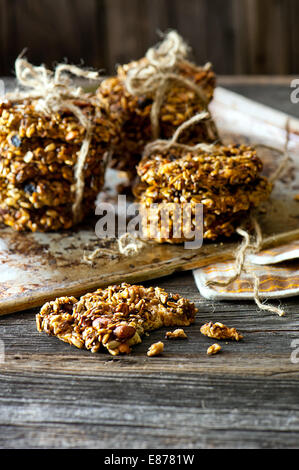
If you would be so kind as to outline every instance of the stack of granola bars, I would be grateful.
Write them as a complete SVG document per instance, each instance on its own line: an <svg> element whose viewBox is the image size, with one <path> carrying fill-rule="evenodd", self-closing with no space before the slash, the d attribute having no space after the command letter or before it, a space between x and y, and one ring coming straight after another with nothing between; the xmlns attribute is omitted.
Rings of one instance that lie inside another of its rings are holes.
<svg viewBox="0 0 299 470"><path fill-rule="evenodd" d="M140 180L133 192L146 213L149 206L156 203L155 220L161 219L160 205L166 203L190 204L191 222L183 227L192 234L196 225L195 208L199 202L204 206L204 238L215 239L220 236L229 236L235 231L235 222L252 208L268 197L272 187L260 174L263 165L252 148L243 146L224 146L220 143L216 127L208 110L215 88L215 75L209 63L200 68L188 60L189 48L177 33L169 32L161 44L148 50L142 59L118 67L117 75L102 81L95 94L87 94L69 86L59 67L53 75L43 67L34 67L26 61L24 71L16 78L28 89L22 99L4 99L0 104L0 221L18 230L44 231L68 229L93 211L97 195L103 186L105 169L108 154L113 168L127 172L132 186L138 173ZM153 235L149 233L147 221L142 227L149 238L159 241L183 242L187 236L177 236L176 228L181 228L182 222L178 220L165 234L162 229ZM150 154L143 154L147 144L163 140L175 145L164 150L155 146ZM39 106L41 97L44 108L54 100L47 112ZM78 76L84 75L84 70L79 70ZM203 146L211 146L209 151ZM70 66L68 72L74 73Z"/></svg>
<svg viewBox="0 0 299 470"><path fill-rule="evenodd" d="M75 116L68 110L62 110L47 116L36 108L38 100L32 99L28 99L15 102L5 101L0 104L0 220L17 230L45 231L70 228L75 222L73 208L76 192L75 170L79 153L86 131ZM83 171L84 185L82 205L84 209L82 213L82 218L93 210L96 197L103 185L104 179L105 161L110 141L114 131L113 126L98 113L96 107L79 101L75 104L93 124L93 133Z"/></svg>
<svg viewBox="0 0 299 470"><path fill-rule="evenodd" d="M253 148L243 145L234 145L226 146L218 144L209 146L205 149L198 148L191 151L176 145L159 150L154 149L143 157L137 168L140 181L134 188L134 193L140 204L142 219L142 229L145 237L160 242L180 243L191 238L198 222L203 223L203 238L214 240L221 236L231 236L240 220L251 209L256 207L269 196L272 186L265 177L261 177L262 163ZM197 205L203 205L203 216L199 221L194 218ZM176 212L177 206L186 207L189 212L183 221L183 212ZM166 224L162 222L162 212L168 209Z"/></svg>
<svg viewBox="0 0 299 470"><path fill-rule="evenodd" d="M133 95L127 90L126 83L128 73L138 67L146 67L148 61L146 57L141 59L118 67L117 75L107 79L102 82L97 92L97 96L109 119L119 131L112 142L113 153L111 162L113 168L127 172L131 179L136 176L136 166L140 160L145 144L154 139L151 119L151 115L155 98L154 94L150 92L140 96ZM188 80L202 89L204 96L204 101L193 88L182 82L173 80L165 91L159 111L159 138L170 139L175 130L192 116L204 110L212 98L215 86L215 75L209 63L204 67L199 67L186 60L178 63L175 70L176 75ZM217 129L211 120L208 124L204 122L198 123L181 134L180 142L213 142L218 139Z"/></svg>

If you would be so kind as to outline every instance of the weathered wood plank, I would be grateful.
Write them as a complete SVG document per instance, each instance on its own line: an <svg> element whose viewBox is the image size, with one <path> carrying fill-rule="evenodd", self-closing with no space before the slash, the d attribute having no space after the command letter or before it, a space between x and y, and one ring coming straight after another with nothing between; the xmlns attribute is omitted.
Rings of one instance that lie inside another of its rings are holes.
<svg viewBox="0 0 299 470"><path fill-rule="evenodd" d="M190 0L186 1L176 0L87 0L83 2L78 0L0 0L0 37L1 41L0 62L0 75L11 74L15 57L21 52L24 47L28 47L28 56L35 63L45 62L49 65L66 57L71 62L78 63L83 59L85 64L98 68L103 68L109 73L114 72L116 63L125 62L142 56L147 48L157 41L156 30L165 31L170 28L175 28L188 40L193 48L195 59L200 63L208 60L213 61L216 71L222 74L275 74L296 74L298 70L298 59L297 46L299 38L299 30L297 25L298 11L298 0Z"/></svg>
<svg viewBox="0 0 299 470"><path fill-rule="evenodd" d="M1 53L0 66L2 63L1 75L8 75L12 73L15 59L26 47L28 58L37 64L44 63L51 67L55 63L66 59L72 63L79 64L82 60L87 65L92 65L96 63L99 68L104 67L105 55L105 47L102 46L105 40L105 28L100 19L103 15L104 9L101 1L87 0L83 2L79 0L44 0L40 1L32 0L25 0L21 2L14 0L0 0L2 12L1 19L4 27L1 31ZM97 11L97 7L101 9L101 16Z"/></svg>
<svg viewBox="0 0 299 470"><path fill-rule="evenodd" d="M0 386L1 432L0 447L78 447L119 448L120 444L122 448L156 448L271 447L298 447L299 426L298 383L269 380L232 378L224 373L221 377L213 375L199 378L189 375L187 379L181 376L173 375L150 374L142 377L138 374L134 376L112 374L96 379L87 375L80 378L46 374L41 377L33 373L25 373L22 379L11 374L6 377L5 387Z"/></svg>

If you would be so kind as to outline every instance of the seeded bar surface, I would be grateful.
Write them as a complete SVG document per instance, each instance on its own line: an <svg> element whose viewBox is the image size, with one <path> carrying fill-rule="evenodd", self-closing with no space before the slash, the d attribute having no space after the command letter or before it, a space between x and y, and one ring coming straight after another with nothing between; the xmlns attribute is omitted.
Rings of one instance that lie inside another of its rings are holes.
<svg viewBox="0 0 299 470"><path fill-rule="evenodd" d="M163 151L154 151L149 155L143 158L139 164L137 170L138 175L142 181L150 185L159 187L164 186L178 190L189 190L194 192L201 188L220 188L224 185L239 185L252 183L259 175L263 168L262 162L256 153L256 150L251 147L243 145L232 145L226 146L222 145L218 145L209 152L202 150L187 151L181 148L175 147L171 147Z"/></svg>
<svg viewBox="0 0 299 470"><path fill-rule="evenodd" d="M261 177L251 184L246 186L223 186L218 189L213 191L205 188L201 188L193 192L184 189L180 191L168 187L146 186L136 186L134 192L141 204L150 204L166 202L167 203L201 203L206 208L216 214L233 213L242 211L246 211L253 207L258 207L260 203L268 198L273 186L265 178Z"/></svg>
<svg viewBox="0 0 299 470"><path fill-rule="evenodd" d="M76 117L67 109L61 112L53 113L49 116L40 113L36 106L36 100L32 99L28 99L18 102L14 102L6 101L0 102L0 135L7 135L16 133L20 139L26 138L30 139L35 138L46 138L62 140L71 143L81 143L86 133L86 129L81 125ZM85 115L92 122L94 127L93 134L93 140L99 142L109 142L111 137L111 132L114 132L111 122L103 117L103 114L98 112L99 110L97 106L91 106L79 101L74 101L74 105L78 106Z"/></svg>
<svg viewBox="0 0 299 470"><path fill-rule="evenodd" d="M18 184L36 177L45 177L49 180L58 179L74 182L74 170L77 160L77 156L81 146L78 144L72 144L57 140L37 138L33 139L21 138L13 132L10 136L0 136L0 178L4 178L14 184ZM103 170L103 161L109 146L104 143L91 143L85 165L85 176L97 174L101 174Z"/></svg>

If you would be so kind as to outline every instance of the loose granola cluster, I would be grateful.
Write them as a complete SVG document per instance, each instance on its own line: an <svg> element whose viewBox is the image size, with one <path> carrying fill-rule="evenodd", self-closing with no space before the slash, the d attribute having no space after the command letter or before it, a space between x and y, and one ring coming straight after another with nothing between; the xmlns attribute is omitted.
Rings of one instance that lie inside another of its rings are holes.
<svg viewBox="0 0 299 470"><path fill-rule="evenodd" d="M38 331L43 331L79 348L84 348L96 352L105 347L111 355L116 355L122 353L129 354L132 346L141 342L142 335L147 331L157 329L163 326L188 326L194 322L197 308L186 299L177 294L169 294L160 288L146 287L136 285L123 284L111 286L85 295L78 300L73 297L62 297L47 303L41 308L40 312L36 317ZM154 347L150 354L156 355L157 351ZM161 351L160 346L158 346L159 354Z"/></svg>
<svg viewBox="0 0 299 470"><path fill-rule="evenodd" d="M213 355L218 354L221 350L222 349L220 345L216 343L214 344L209 347L208 347L207 351L207 355Z"/></svg>
<svg viewBox="0 0 299 470"><path fill-rule="evenodd" d="M187 336L184 330L182 329L175 329L174 331L170 331L166 332L165 337L167 339L187 339Z"/></svg>
<svg viewBox="0 0 299 470"><path fill-rule="evenodd" d="M210 338L219 339L217 340L230 339L238 341L239 341L244 338L243 337L235 328L231 328L219 322L213 323L212 321L201 326L200 331L203 335L207 336Z"/></svg>
<svg viewBox="0 0 299 470"><path fill-rule="evenodd" d="M38 110L38 100L32 99L27 99L17 102L4 101L0 103L0 220L17 230L46 231L70 228L75 222L72 207L75 200L75 172L78 156L86 131L75 116L69 110L63 110L47 116ZM98 112L98 107L79 102L74 103L93 124L93 135L84 167L84 192L83 197L84 213L82 217L92 211L96 197L104 182L105 161L112 137L115 131L112 124Z"/></svg>
<svg viewBox="0 0 299 470"><path fill-rule="evenodd" d="M262 168L262 162L251 147L234 145L224 146L219 144L214 146L209 150L196 149L192 151L174 145L166 149L158 150L154 149L143 157L137 168L138 175L140 180L135 186L133 190L135 196L140 205L140 211L142 218L142 227L145 238L153 239L159 242L179 243L192 239L198 223L195 216L199 203L203 206L202 222L203 226L203 238L213 240L221 236L230 236L234 233L236 225L244 215L267 199L272 189L271 183L264 177L260 176ZM161 223L163 211L169 213L169 220L167 224ZM176 211L178 206L182 208L180 215ZM184 206L186 210L183 220L183 210Z"/></svg>
<svg viewBox="0 0 299 470"><path fill-rule="evenodd" d="M151 123L151 114L155 97L152 93L142 96L136 96L129 93L126 87L126 80L128 72L133 68L139 65L146 65L147 58L141 59L118 67L117 75L103 81L98 89L97 96L107 115L119 131L112 143L113 150L112 167L126 172L133 178L136 174L136 166L140 160L145 145L153 139L153 131ZM204 67L198 67L187 61L181 61L177 66L175 73L180 76L189 79L193 83L201 87L205 95L205 104L194 90L178 81L174 81L167 87L159 113L159 120L160 138L166 139L171 138L175 130L183 123L196 114L202 111L212 99L215 86L215 76L210 64ZM208 125L204 121L191 127L182 133L179 141L189 143L202 141L211 142L217 140L218 134L213 122Z"/></svg>

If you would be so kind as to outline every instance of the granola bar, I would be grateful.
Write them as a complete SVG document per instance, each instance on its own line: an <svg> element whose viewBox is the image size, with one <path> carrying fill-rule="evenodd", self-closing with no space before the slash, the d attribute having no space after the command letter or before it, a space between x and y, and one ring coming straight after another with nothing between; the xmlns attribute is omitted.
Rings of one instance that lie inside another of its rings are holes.
<svg viewBox="0 0 299 470"><path fill-rule="evenodd" d="M114 285L83 296L78 300L74 297L61 297L44 305L36 317L38 331L43 331L79 348L85 348L95 353L101 348L106 348L110 354L115 355L122 353L129 353L132 346L141 342L141 337L145 332L165 326L188 326L194 322L197 308L186 299L177 294L169 294L162 289L150 287L146 288L142 286L123 283L119 285Z"/></svg>
<svg viewBox="0 0 299 470"><path fill-rule="evenodd" d="M82 126L78 120L69 110L53 113L49 116L40 113L37 106L39 100L28 99L18 102L4 101L0 102L0 135L8 135L14 132L19 139L47 138L54 140L61 140L73 144L81 144L87 130ZM93 140L96 142L109 142L116 131L111 122L104 117L97 106L92 106L78 100L72 103L80 108L82 112L93 123Z"/></svg>
<svg viewBox="0 0 299 470"><path fill-rule="evenodd" d="M196 231L201 230L197 223L202 223L202 235L204 239L214 240L220 237L229 237L235 232L236 226L252 207L256 207L270 196L272 186L266 179L261 177L253 184L246 186L239 186L223 187L216 192L205 189L200 190L197 194L193 194L188 191L177 191L167 188L148 187L144 190L143 182L133 189L139 205L143 237L150 240L154 240L161 243L167 242L172 243L182 243L193 239ZM203 213L196 217L196 212L199 204L203 205ZM180 213L176 210L180 208Z"/></svg>
<svg viewBox="0 0 299 470"><path fill-rule="evenodd" d="M77 156L80 149L80 144L69 144L65 142L57 140L34 138L36 139L22 139L14 132L6 136L0 136L0 177L14 184L18 184L39 177L49 180L65 180L72 183L74 182L74 170L77 160ZM85 162L85 177L92 175L100 175L103 171L103 164L106 159L107 151L107 143L93 143L90 145L88 155Z"/></svg>
<svg viewBox="0 0 299 470"><path fill-rule="evenodd" d="M198 232L201 228L196 225L196 219L193 214L195 205L191 204L191 216L187 217L185 221L181 217L177 217L176 212L172 212L171 207L169 210L169 217L166 223L162 223L161 215L165 210L165 202L157 205L154 211L150 210L148 206L139 205L139 209L141 218L141 223L142 235L144 239L154 241L158 243L163 243L178 244L194 240L196 233L202 235L203 239L211 240L215 240L222 237L229 237L234 234L237 226L247 213L245 212L238 212L231 214L222 214L218 215L208 210L204 209L201 221L202 225L202 234Z"/></svg>
<svg viewBox="0 0 299 470"><path fill-rule="evenodd" d="M192 241L192 234L200 229L195 216L197 207L200 203L203 207L203 213L200 221L203 225L203 238L214 240L220 237L229 237L235 232L236 224L253 208L257 207L268 198L272 190L272 183L260 175L262 168L262 161L257 157L255 149L244 145L214 145L205 150L199 149L190 150L176 145L160 150L154 149L144 154L143 158L137 168L139 180L133 187L133 193L139 205L143 235L147 239L151 239L159 242L180 243L187 241ZM172 204L181 209L181 214L187 210L186 218L177 214L175 206L172 210ZM169 222L165 222L165 215L168 211Z"/></svg>
<svg viewBox="0 0 299 470"><path fill-rule="evenodd" d="M147 59L143 59L118 67L117 75L103 81L100 85L97 94L100 105L118 130L116 137L112 140L113 154L111 166L120 170L126 171L135 176L136 172L135 168L140 160L143 149L146 143L153 139L150 115L153 103L153 95L137 97L130 94L125 87L125 81L128 71L139 63L144 63ZM167 139L171 137L177 127L194 115L203 110L203 104L196 92L178 82L174 82L166 93L160 111L160 137ZM206 95L206 104L212 99L215 86L215 76L210 66L204 68L198 67L184 60L178 65L177 72L180 76L190 79L196 84L203 87ZM201 141L212 142L218 139L216 127L212 124L208 127L205 122L195 125L183 132L179 141L188 143Z"/></svg>
<svg viewBox="0 0 299 470"><path fill-rule="evenodd" d="M3 207L8 206L17 209L21 207L29 209L38 209L47 206L53 208L60 205L71 204L75 199L74 186L68 182L60 180L48 180L44 178L37 178L33 180L26 181L20 185L17 186L0 178L0 203ZM92 176L85 179L86 187L83 197L87 200L95 200L100 189L103 185L103 173L98 176Z"/></svg>
<svg viewBox="0 0 299 470"><path fill-rule="evenodd" d="M46 206L40 209L30 209L23 207L15 208L6 204L0 204L0 221L6 225L11 227L17 231L23 231L28 230L34 232L38 231L45 232L69 229L74 225L74 221L72 207L70 204L62 205L54 207L54 208ZM85 215L90 214L94 206L94 202L84 200L84 207Z"/></svg>
<svg viewBox="0 0 299 470"><path fill-rule="evenodd" d="M189 203L193 204L200 203L208 210L216 214L231 214L243 211L247 211L253 207L257 207L268 198L272 189L272 185L265 177L260 177L250 184L245 186L223 186L217 189L212 190L201 188L193 192L184 189L180 191L168 186L163 187L140 185L136 185L134 189L134 194L140 203L146 205L157 203Z"/></svg>
<svg viewBox="0 0 299 470"><path fill-rule="evenodd" d="M195 192L202 188L214 189L215 188L220 188L224 185L238 185L249 184L256 180L263 168L262 162L253 148L245 145L216 145L209 151L201 150L187 151L179 147L171 147L166 150L158 151L153 151L150 155L146 155L138 165L137 172L142 182L160 187L167 187L175 190L182 191L183 189Z"/></svg>

